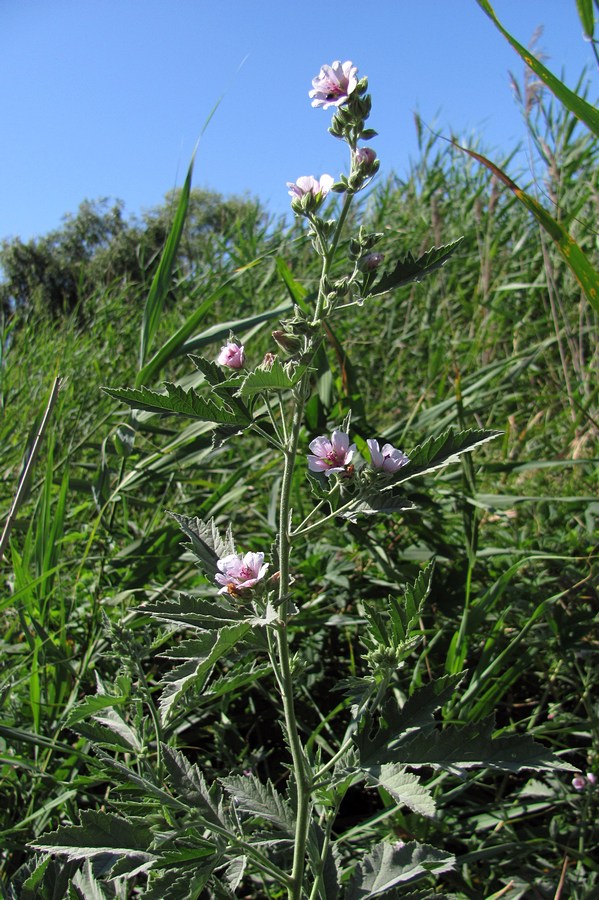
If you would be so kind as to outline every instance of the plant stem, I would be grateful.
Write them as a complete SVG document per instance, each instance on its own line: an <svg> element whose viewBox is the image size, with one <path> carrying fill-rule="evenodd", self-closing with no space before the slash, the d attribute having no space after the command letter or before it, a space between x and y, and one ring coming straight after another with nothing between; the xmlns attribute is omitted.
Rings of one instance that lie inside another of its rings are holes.
<svg viewBox="0 0 599 900"><path fill-rule="evenodd" d="M292 422L285 448L284 467L279 506L279 599L280 621L276 629L278 664L277 677L281 692L285 719L285 725L291 752L296 783L296 801L297 811L291 883L288 887L288 900L298 900L302 897L313 780L310 766L299 733L295 711L293 678L289 649L287 625L290 613L289 596L290 585L291 527L291 488L305 401L310 389L310 372L305 372L294 394L295 404ZM315 327L321 324L328 292L328 273L333 261L340 234L353 196L347 195L328 250L317 222L312 223L318 237L322 255L322 265L318 297L312 324ZM314 334L310 348L314 353L322 337Z"/></svg>
<svg viewBox="0 0 599 900"><path fill-rule="evenodd" d="M281 622L276 631L279 668L277 675L281 690L287 736L290 745L296 782L297 800L297 815L291 884L288 888L288 900L297 900L301 897L309 816L311 780L308 764L299 734L294 703L294 691L289 650L287 626L289 615L290 561L291 539L289 531L290 515L290 499L293 471L296 458L303 413L305 391L310 375L305 374L300 384L288 444L285 450L285 460L280 499L279 544L279 565L280 569L279 592Z"/></svg>

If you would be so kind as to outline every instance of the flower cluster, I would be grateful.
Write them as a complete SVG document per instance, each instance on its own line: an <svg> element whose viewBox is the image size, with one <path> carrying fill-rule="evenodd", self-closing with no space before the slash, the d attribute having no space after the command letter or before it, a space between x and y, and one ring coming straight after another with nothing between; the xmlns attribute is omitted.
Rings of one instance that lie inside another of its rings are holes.
<svg viewBox="0 0 599 900"><path fill-rule="evenodd" d="M270 564L264 562L264 553L247 552L243 557L239 554L231 554L217 561L219 571L215 576L216 582L222 586L218 592L236 594L254 587L258 581L263 578Z"/></svg>
<svg viewBox="0 0 599 900"><path fill-rule="evenodd" d="M330 439L325 436L316 437L309 445L309 449L313 452L307 456L309 470L315 472L323 472L327 477L335 473L347 472L352 460L356 445L349 445L349 437L347 433L335 430ZM388 443L385 443L381 449L376 439L368 439L367 443L369 448L372 468L392 475L409 462L408 456Z"/></svg>

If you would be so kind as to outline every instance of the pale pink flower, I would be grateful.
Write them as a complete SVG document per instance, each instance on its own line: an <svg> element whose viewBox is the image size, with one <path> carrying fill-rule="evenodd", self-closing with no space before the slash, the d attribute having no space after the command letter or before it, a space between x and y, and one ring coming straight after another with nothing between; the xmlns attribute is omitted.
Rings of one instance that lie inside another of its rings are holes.
<svg viewBox="0 0 599 900"><path fill-rule="evenodd" d="M587 781L585 777L581 775L575 776L572 780L572 784L575 789L579 791L583 790L586 786Z"/></svg>
<svg viewBox="0 0 599 900"><path fill-rule="evenodd" d="M356 444L349 445L349 436L345 433L338 431L333 431L331 440L324 436L319 436L310 443L309 447L312 453L307 456L309 470L315 472L323 472L328 477L331 473L344 472L351 461Z"/></svg>
<svg viewBox="0 0 599 900"><path fill-rule="evenodd" d="M313 89L308 93L312 100L312 106L326 109L332 106L338 107L345 103L357 85L357 67L353 65L351 61L344 62L334 61L331 66L323 65L318 75L312 81Z"/></svg>
<svg viewBox="0 0 599 900"><path fill-rule="evenodd" d="M218 356L217 361L219 364L233 369L240 369L243 367L245 360L244 346L229 341L225 346L223 346Z"/></svg>
<svg viewBox="0 0 599 900"><path fill-rule="evenodd" d="M219 560L216 565L220 571L215 575L216 582L222 586L218 593L237 593L253 587L264 576L270 564L264 564L264 553L247 552L243 557L239 554L231 554Z"/></svg>
<svg viewBox="0 0 599 900"><path fill-rule="evenodd" d="M378 441L368 438L367 442L370 452L372 466L376 469L381 469L385 472L390 473L394 473L409 462L409 458L401 451L393 447L390 443L386 443L380 450Z"/></svg>
<svg viewBox="0 0 599 900"><path fill-rule="evenodd" d="M296 183L287 182L288 192L291 197L295 199L300 199L307 194L311 194L315 197L322 200L328 193L334 183L333 177L327 174L323 174L319 181L313 176L303 176L297 179Z"/></svg>

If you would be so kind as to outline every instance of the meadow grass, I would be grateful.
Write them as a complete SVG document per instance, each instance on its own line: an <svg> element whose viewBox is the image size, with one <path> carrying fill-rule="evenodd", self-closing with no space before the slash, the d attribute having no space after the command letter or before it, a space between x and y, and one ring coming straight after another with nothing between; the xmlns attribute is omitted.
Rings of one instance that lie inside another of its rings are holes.
<svg viewBox="0 0 599 900"><path fill-rule="evenodd" d="M298 710L300 730L334 754L335 723L347 717L348 706L335 689L363 666L360 627L366 605L398 591L430 561L436 560L431 597L421 625L425 639L403 670L403 689L467 669L462 691L444 710L449 718L474 727L496 711L498 726L530 733L582 771L598 771L596 590L593 581L597 415L597 316L565 264L512 194L476 162L445 141L422 137L419 157L406 178L391 177L373 188L362 209L372 229L383 233L385 253L400 255L465 237L452 261L422 283L398 289L369 305L352 309L319 355L301 439L304 444L350 414L358 443L374 433L409 451L433 428L493 428L505 437L436 477L410 496L417 508L386 526L333 521L317 540L306 534L304 556L295 574L299 614L290 631L310 629ZM76 821L78 810L112 807L111 789L88 753L88 739L107 736L77 715L77 703L102 689L128 726L145 729L146 752L155 753L151 725L141 725L142 707L154 723L158 682L167 668L157 652L167 639L139 606L201 587L202 579L167 509L233 523L239 542L265 547L275 539L277 488L270 454L256 444L214 446L208 426L122 410L100 387L174 380L192 386L187 352L214 356L233 329L257 363L272 346L270 333L295 299L313 290L319 278L301 225L289 229L258 216L233 226L210 268L156 280L151 309L141 288L115 285L88 300L84 314L54 320L37 308L19 311L5 324L0 372L0 505L4 522L20 484L22 496L2 563L0 712L1 864L5 896L39 896L23 885L33 854L26 844L63 821ZM485 772L464 778L436 775L437 816L431 820L395 808L385 791L356 791L342 809L347 855L360 853L372 835L417 838L456 853L458 868L444 877L445 889L461 897L586 897L597 882L595 794L573 790L570 775L519 776ZM185 749L215 777L245 770L277 778L283 749L270 724L281 712L260 672L235 659L207 697L190 697L161 732L162 739ZM534 184L575 231L578 244L593 256L598 147L565 111L540 98L528 125L538 151ZM55 378L63 381L27 483L21 477ZM291 494L295 511L308 510L306 481L297 471Z"/></svg>

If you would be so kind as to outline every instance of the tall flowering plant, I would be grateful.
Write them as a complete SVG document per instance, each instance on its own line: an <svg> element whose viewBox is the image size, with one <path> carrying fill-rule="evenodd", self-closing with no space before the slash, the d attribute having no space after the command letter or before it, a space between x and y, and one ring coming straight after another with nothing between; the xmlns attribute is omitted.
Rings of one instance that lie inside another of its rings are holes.
<svg viewBox="0 0 599 900"><path fill-rule="evenodd" d="M303 625L294 575L306 538L332 523L399 514L413 507L406 492L410 481L449 464L497 435L491 431L448 431L406 451L375 435L358 441L349 416L330 425L326 433L305 436L305 408L314 388L315 360L327 337L327 322L437 268L447 260L458 243L392 262L379 247L383 236L360 227L355 234L345 235L351 204L380 168L376 152L366 144L377 136L366 124L372 110L368 84L351 60L323 66L308 92L314 108L333 111L329 132L348 146L348 171L338 176L302 176L288 183L292 209L304 221L320 264L320 280L314 304L300 303L273 333L273 352L252 369L252 342L240 343L233 334L215 358L192 357L207 390L166 385L166 392L127 388L107 389L110 394L138 409L182 415L213 424L218 442L243 440L244 432L258 436L280 462L277 533L274 546L237 549L232 531L189 515L173 514L207 579L203 593L147 604L143 611L184 634L165 655L174 665L158 684L158 705L139 666L137 724L143 707L151 720L141 739L110 704L105 686L86 708L105 731L81 732L93 737L112 729L119 734L114 756L101 749L102 764L126 787L113 807L102 813L83 813L80 825L66 826L34 844L40 851L98 863L87 879L135 878L139 896L178 898L287 895L288 900L354 900L393 895L441 876L455 864L451 854L415 840L398 841L392 833L353 845L338 812L349 791L361 785L379 790L392 800L386 815L399 807L426 818L436 814L430 772L460 772L490 763L496 769L564 767L526 736L492 738L492 723L485 722L464 734L452 724L439 721L439 710L451 701L462 674L441 676L406 697L397 690L397 675L422 639L421 612L432 582L429 565L400 597L392 595L375 606L364 602L362 621L363 668L345 686L347 716L339 727L331 709L320 710L321 722L311 734L298 722L297 705L304 679L303 640L309 636ZM201 762L190 762L169 726L185 704L192 709L194 697L209 702L215 673L220 673L219 692L235 654L247 660L235 686L261 681L278 698L280 741L286 764L272 781L250 771L209 780ZM300 519L291 507L292 486L304 478L313 500ZM117 652L132 655L127 628L112 634ZM336 193L341 200L331 217L324 215ZM327 723L328 740L320 738L322 723ZM118 746L127 750L126 760L118 758Z"/></svg>

